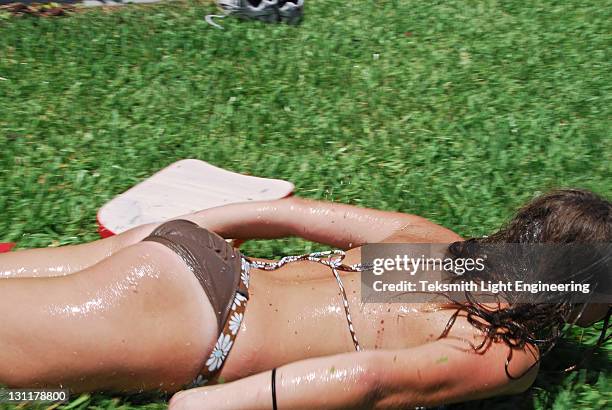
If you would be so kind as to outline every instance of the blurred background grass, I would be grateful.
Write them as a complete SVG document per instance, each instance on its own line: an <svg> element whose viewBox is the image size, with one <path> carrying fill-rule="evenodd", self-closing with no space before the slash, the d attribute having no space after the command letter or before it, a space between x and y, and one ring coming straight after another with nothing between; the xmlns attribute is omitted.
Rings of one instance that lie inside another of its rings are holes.
<svg viewBox="0 0 612 410"><path fill-rule="evenodd" d="M0 241L16 241L20 247L54 246L96 240L95 211L105 202L166 165L183 158L198 158L233 171L293 181L298 195L420 214L470 237L495 230L520 204L553 187L582 187L612 197L611 80L611 3L599 0L534 1L454 0L425 2L421 1L306 1L306 20L298 27L223 20L224 30L213 29L202 18L216 9L210 2L183 1L153 6L88 11L57 19L12 19L0 16ZM605 408L610 406L610 346L596 354L584 371L565 376L555 371L580 359L583 345L594 342L596 329L574 333L546 360L535 386L522 396L478 402L456 407L481 408ZM64 408L138 409L164 406L162 399L97 397L81 396ZM246 253L266 257L317 249L317 245L291 240L247 244Z"/></svg>

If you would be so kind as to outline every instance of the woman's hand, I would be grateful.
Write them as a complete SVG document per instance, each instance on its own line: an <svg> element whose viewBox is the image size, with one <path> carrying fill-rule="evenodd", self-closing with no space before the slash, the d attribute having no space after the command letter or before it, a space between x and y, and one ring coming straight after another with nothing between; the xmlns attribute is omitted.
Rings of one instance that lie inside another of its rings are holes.
<svg viewBox="0 0 612 410"><path fill-rule="evenodd" d="M183 391L175 394L169 403L169 410L186 410L190 409L205 410L222 410L225 408L232 408L227 406L224 407L221 403L223 398L219 396L219 390L222 390L225 385L215 385L217 386L203 387Z"/></svg>

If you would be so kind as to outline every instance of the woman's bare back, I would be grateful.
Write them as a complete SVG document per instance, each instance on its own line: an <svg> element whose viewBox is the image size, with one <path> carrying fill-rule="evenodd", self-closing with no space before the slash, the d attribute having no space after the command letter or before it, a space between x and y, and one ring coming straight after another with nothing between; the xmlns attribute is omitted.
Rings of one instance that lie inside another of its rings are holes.
<svg viewBox="0 0 612 410"><path fill-rule="evenodd" d="M287 265L276 271L251 270L250 298L241 329L221 374L224 380L233 380L289 363L309 358L327 356L355 351L349 330L340 290L330 268L312 261L301 261ZM354 326L362 349L367 350L410 348L434 341L439 337L454 310L444 309L433 303L363 303L361 297L361 272L350 272L342 274ZM474 343L479 339L476 329L459 317L450 336L468 339ZM350 264L359 262L359 248L348 252L346 262Z"/></svg>

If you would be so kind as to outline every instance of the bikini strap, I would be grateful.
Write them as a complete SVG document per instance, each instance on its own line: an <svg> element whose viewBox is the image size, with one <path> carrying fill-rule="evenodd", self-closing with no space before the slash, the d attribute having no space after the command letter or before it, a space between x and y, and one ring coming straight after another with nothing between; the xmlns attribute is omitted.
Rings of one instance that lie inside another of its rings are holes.
<svg viewBox="0 0 612 410"><path fill-rule="evenodd" d="M292 256L286 256L275 262L253 261L249 260L251 267L258 269L269 271L278 269L287 264L299 261L309 261L316 262L329 267L332 271L340 289L350 334L356 351L362 350L358 341L352 320L345 288L340 276L339 271L352 272L360 272L366 269L365 265L359 264L347 265L341 262L346 258L346 252L339 250L332 250Z"/></svg>

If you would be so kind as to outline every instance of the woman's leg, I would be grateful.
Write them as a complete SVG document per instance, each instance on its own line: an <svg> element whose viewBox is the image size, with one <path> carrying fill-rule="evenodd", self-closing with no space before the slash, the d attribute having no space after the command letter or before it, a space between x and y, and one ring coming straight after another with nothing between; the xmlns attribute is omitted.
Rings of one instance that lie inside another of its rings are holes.
<svg viewBox="0 0 612 410"><path fill-rule="evenodd" d="M99 263L73 275L49 278L18 278L0 279L0 311L3 315L0 330L0 383L15 387L62 386L78 391L103 390L137 391L161 388L168 391L176 390L196 376L217 338L216 317L201 285L179 256L163 245L152 242L142 242L125 248Z"/></svg>
<svg viewBox="0 0 612 410"><path fill-rule="evenodd" d="M151 224L138 227L118 235L88 243L51 248L30 249L0 254L0 278L48 277L63 276L82 271L87 268L118 252L126 247L137 243L147 236L158 224Z"/></svg>
<svg viewBox="0 0 612 410"><path fill-rule="evenodd" d="M50 277L63 276L81 271L113 255L126 247L140 242L152 232L161 223L152 223L133 228L123 233L107 238L88 243L52 248L46 248L22 250L8 253L0 254L0 278ZM211 230L216 232L213 221L218 217L216 213L210 217L208 211L204 210L180 217L180 219L187 219Z"/></svg>

